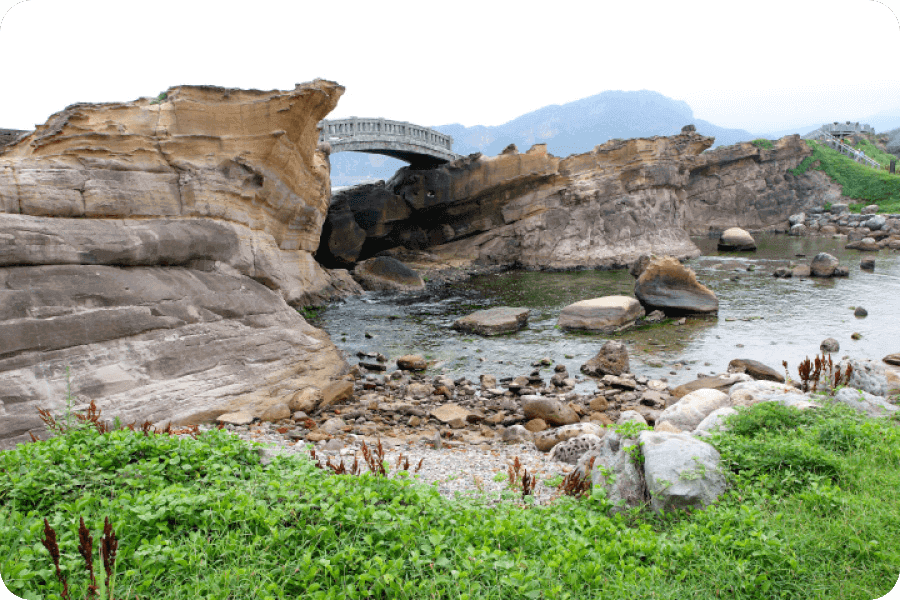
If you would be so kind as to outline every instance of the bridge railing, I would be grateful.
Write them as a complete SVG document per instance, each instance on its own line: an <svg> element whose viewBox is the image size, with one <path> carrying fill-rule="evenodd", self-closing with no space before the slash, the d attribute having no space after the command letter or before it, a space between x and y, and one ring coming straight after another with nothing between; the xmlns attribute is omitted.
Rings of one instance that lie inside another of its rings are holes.
<svg viewBox="0 0 900 600"><path fill-rule="evenodd" d="M337 140L365 136L373 136L383 138L390 137L442 148L448 151L452 151L453 137L431 129L406 122L402 122L383 119L351 118L339 120L324 120L319 123L321 127L319 141Z"/></svg>
<svg viewBox="0 0 900 600"><path fill-rule="evenodd" d="M822 130L818 136L818 138L826 143L830 147L851 158L858 162L862 162L873 168L880 169L887 168L876 161L866 156L859 151L844 143L837 138Z"/></svg>

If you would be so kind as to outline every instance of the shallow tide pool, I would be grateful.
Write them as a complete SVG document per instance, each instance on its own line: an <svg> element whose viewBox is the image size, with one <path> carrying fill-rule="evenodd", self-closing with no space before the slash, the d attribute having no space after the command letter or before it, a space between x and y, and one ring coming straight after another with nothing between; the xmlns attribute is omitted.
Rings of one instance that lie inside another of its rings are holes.
<svg viewBox="0 0 900 600"><path fill-rule="evenodd" d="M682 326L673 321L610 335L565 332L555 327L561 308L575 301L612 294L633 295L634 278L626 271L589 270L557 273L518 271L479 277L432 295L369 293L323 309L321 324L353 364L357 352L381 352L393 360L404 354L421 354L435 363L432 370L477 381L478 375L512 376L530 373L532 363L545 357L565 365L573 376L607 339L618 339L628 344L633 372L680 383L695 378L698 373L723 373L732 358L750 358L780 370L785 359L795 379L798 362L817 353L822 340L833 336L842 346L837 355L876 359L900 350L900 253L889 251L868 254L877 259L874 273L859 269L862 253L842 248L846 241L816 237L798 238L775 234L757 234L758 251L751 253L717 253L715 238L695 238L704 255L687 263L717 296L721 306L717 317L688 318ZM452 321L476 310L500 305L528 307L532 310L527 328L514 334L487 338L451 330ZM771 274L776 267L809 262L818 251L834 254L850 269L850 277L831 279L776 279ZM866 318L855 318L853 308L862 305L869 313ZM861 334L859 341L851 338L853 333Z"/></svg>

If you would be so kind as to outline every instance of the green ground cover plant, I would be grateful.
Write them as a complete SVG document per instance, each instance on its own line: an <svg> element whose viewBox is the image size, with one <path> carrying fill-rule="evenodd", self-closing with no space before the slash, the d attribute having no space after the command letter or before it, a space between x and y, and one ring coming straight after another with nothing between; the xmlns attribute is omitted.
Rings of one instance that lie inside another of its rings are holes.
<svg viewBox="0 0 900 600"><path fill-rule="evenodd" d="M336 475L303 456L280 456L263 465L254 446L221 429L182 437L125 429L102 433L88 422L52 438L0 453L0 574L10 591L26 599L57 599L62 590L42 539L45 517L58 536L60 570L66 575L72 598L84 598L89 583L77 550L80 518L90 531L99 532L108 516L118 541L114 580L117 598L316 598L578 598L733 598L872 599L888 593L900 575L900 420L866 420L845 407L829 405L823 396L823 408L804 412L768 403L745 409L729 421L730 430L709 438L721 453L731 488L716 504L701 511L660 515L639 508L610 517L604 495L562 496L549 506L536 506L512 490L508 500L495 505L479 498L448 500L410 476Z"/></svg>
<svg viewBox="0 0 900 600"><path fill-rule="evenodd" d="M881 212L900 212L900 175L892 175L885 171L876 169L860 164L836 151L813 140L807 140L814 153L802 161L795 169L788 171L795 175L800 175L811 169L824 171L830 178L843 187L843 195L859 201L850 205L850 211L858 212L867 204L878 204ZM866 151L868 156L869 150L867 146ZM875 155L871 157L879 160Z"/></svg>
<svg viewBox="0 0 900 600"><path fill-rule="evenodd" d="M773 142L767 139L760 138L752 141L751 143L755 146L762 149L766 149L770 150L774 148Z"/></svg>
<svg viewBox="0 0 900 600"><path fill-rule="evenodd" d="M885 152L876 146L870 141L866 139L862 139L859 143L855 145L855 148L865 152L866 156L874 160L885 167L889 167L891 160L898 161L897 157Z"/></svg>

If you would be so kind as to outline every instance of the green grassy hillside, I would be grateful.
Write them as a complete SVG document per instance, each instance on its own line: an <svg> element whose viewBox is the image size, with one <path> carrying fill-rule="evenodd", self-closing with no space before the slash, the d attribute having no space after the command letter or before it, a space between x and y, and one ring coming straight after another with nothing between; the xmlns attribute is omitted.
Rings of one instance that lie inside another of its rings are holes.
<svg viewBox="0 0 900 600"><path fill-rule="evenodd" d="M802 161L791 173L798 175L812 169L824 171L830 178L843 187L843 195L858 201L850 204L851 211L858 212L865 206L871 204L878 204L881 212L900 212L900 175L891 175L887 171L875 169L861 164L844 155L813 140L806 140L813 150L813 154ZM858 147L864 150L867 155L879 162L889 159L890 155L886 155L865 139Z"/></svg>

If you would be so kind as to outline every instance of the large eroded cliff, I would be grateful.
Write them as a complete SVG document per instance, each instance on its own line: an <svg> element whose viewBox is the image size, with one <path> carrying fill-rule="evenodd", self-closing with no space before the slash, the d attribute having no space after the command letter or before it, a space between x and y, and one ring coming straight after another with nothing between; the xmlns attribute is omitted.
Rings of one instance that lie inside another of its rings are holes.
<svg viewBox="0 0 900 600"><path fill-rule="evenodd" d="M343 265L393 246L425 249L451 263L517 264L524 267L554 269L625 266L643 254L666 254L685 257L700 253L687 235L736 226L757 229L785 226L788 216L809 206L838 198L841 190L815 172L796 177L789 173L810 151L797 135L779 140L771 151L746 143L706 152L714 140L687 130L676 136L609 141L590 152L561 159L547 154L541 144L522 154L512 147L497 157L474 155L426 172L402 168L388 183L357 187L337 194L325 226L319 257L330 264Z"/></svg>
<svg viewBox="0 0 900 600"><path fill-rule="evenodd" d="M320 302L359 289L346 272L325 271L313 258L330 198L328 159L317 147L317 124L335 105L344 88L332 82L318 80L287 91L251 91L199 86L175 86L162 100L67 107L28 136L0 150L0 445L26 439L27 430L40 430L36 407L62 408L70 390L77 405L95 399L107 415L132 420L196 421L240 406L259 411L309 385L323 385L347 367L326 334L310 326L288 305Z"/></svg>

